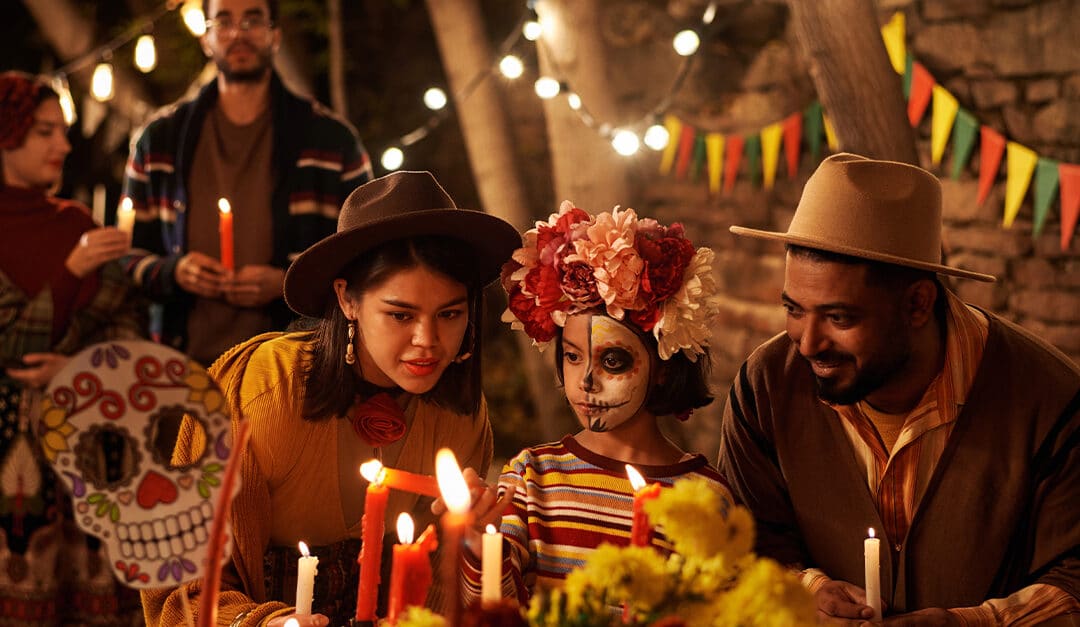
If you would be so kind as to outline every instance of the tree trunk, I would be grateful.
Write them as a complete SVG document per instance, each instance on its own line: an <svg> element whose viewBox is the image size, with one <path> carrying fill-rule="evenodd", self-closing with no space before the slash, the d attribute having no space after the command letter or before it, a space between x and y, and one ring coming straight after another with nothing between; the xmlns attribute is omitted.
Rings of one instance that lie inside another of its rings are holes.
<svg viewBox="0 0 1080 627"><path fill-rule="evenodd" d="M348 119L348 109L345 82L344 55L344 39L342 29L342 21L341 0L327 0L329 55L329 86L331 106L335 112Z"/></svg>
<svg viewBox="0 0 1080 627"><path fill-rule="evenodd" d="M833 126L840 149L870 157L919 164L914 134L908 122L900 78L893 69L883 43L872 0L789 0L794 31L802 46L816 91Z"/></svg>
<svg viewBox="0 0 1080 627"><path fill-rule="evenodd" d="M482 14L477 0L428 0L427 5L446 74L451 88L470 163L482 205L489 213L503 218L521 229L531 224L527 198L516 164L516 158L509 120L497 85L490 77L493 53L485 32ZM522 333L515 333L533 403L548 440L562 435L553 431L557 395L550 394L554 378L550 365L531 347L529 339ZM461 97L466 86L480 75L486 75L466 98Z"/></svg>

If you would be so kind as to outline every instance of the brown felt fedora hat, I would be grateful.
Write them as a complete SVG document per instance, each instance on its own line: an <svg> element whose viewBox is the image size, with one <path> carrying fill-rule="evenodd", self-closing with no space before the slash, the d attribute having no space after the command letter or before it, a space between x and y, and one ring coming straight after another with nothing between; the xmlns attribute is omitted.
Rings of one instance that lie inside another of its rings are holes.
<svg viewBox="0 0 1080 627"><path fill-rule="evenodd" d="M940 182L929 172L906 163L876 160L849 153L840 153L825 159L808 180L788 230L783 233L733 226L729 229L735 234L764 239L955 276L983 281L996 281L993 276L948 266L941 264L941 216L942 198Z"/></svg>
<svg viewBox="0 0 1080 627"><path fill-rule="evenodd" d="M337 233L311 246L297 257L288 269L284 284L284 294L287 304L300 315L323 317L332 294L332 282L350 262L374 247L393 240L421 236L439 235L456 238L470 246L478 284L483 286L498 278L502 265L521 244L521 236L511 224L497 217L478 211L459 208L429 172L400 171L373 180L357 188L346 198L339 215Z"/></svg>

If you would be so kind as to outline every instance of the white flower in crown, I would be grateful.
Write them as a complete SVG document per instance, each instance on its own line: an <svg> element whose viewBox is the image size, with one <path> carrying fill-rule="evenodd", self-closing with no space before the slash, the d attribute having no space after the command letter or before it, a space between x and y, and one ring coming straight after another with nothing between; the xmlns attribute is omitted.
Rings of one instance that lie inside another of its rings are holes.
<svg viewBox="0 0 1080 627"><path fill-rule="evenodd" d="M679 290L664 303L661 309L661 317L652 331L658 342L658 351L661 359L667 360L677 351L681 350L690 361L696 361L697 355L703 354L719 315L719 300L714 277L712 273L713 251L704 247L698 249L685 272L683 283Z"/></svg>

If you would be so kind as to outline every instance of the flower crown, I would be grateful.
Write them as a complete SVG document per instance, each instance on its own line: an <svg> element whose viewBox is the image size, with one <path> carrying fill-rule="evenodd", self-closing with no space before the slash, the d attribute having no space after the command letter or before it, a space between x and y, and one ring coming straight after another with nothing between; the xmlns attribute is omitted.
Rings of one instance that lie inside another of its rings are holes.
<svg viewBox="0 0 1080 627"><path fill-rule="evenodd" d="M695 249L678 223L666 228L653 219L639 219L632 209L622 211L616 206L611 213L589 214L564 200L558 212L523 235L523 245L502 268L502 283L508 294L509 306L501 318L515 329L523 330L543 351L570 315L596 309L615 319L626 321L657 338L659 358L667 360L680 349L691 362L704 353L719 309L715 283L711 270L714 252L706 247Z"/></svg>

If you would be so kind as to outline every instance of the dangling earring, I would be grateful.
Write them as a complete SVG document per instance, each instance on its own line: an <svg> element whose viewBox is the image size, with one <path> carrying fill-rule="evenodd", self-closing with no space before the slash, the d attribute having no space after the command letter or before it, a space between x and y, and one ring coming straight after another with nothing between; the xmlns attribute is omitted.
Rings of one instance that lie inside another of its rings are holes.
<svg viewBox="0 0 1080 627"><path fill-rule="evenodd" d="M472 354L471 352L466 352L455 357L452 361L459 364L464 362L471 358Z"/></svg>
<svg viewBox="0 0 1080 627"><path fill-rule="evenodd" d="M354 338L355 332L352 320L347 320L347 345L345 355L345 363L349 365L355 364L354 343Z"/></svg>
<svg viewBox="0 0 1080 627"><path fill-rule="evenodd" d="M468 326L468 337L467 341L463 342L463 346L473 346L475 339L475 329L471 319ZM471 350L460 354L451 361L459 364L464 362L471 358L472 354Z"/></svg>

